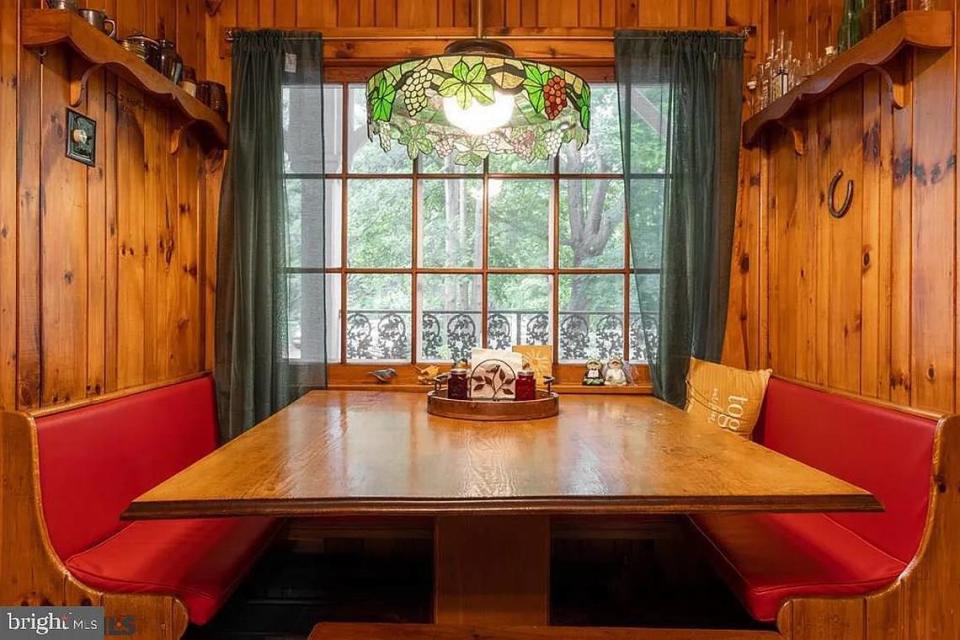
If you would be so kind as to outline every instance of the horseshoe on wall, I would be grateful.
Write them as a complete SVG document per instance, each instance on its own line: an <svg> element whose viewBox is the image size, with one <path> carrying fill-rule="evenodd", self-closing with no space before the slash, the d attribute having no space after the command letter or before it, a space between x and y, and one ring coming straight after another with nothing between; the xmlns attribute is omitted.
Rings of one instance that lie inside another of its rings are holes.
<svg viewBox="0 0 960 640"><path fill-rule="evenodd" d="M846 194L843 202L839 208L836 205L836 188L843 176L843 171L839 170L832 179L829 186L828 205L829 211L832 217L839 219L845 216L849 210L852 204L854 192L854 185L852 180L847 180Z"/></svg>

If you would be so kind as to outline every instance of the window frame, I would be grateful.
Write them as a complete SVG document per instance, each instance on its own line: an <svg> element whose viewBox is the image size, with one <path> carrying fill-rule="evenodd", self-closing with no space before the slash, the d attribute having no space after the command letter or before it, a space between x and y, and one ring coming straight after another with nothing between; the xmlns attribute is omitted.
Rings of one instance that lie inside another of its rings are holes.
<svg viewBox="0 0 960 640"><path fill-rule="evenodd" d="M560 383L576 384L583 369L583 361L560 360L560 277L572 275L614 275L623 277L623 308L615 312L623 320L623 357L628 360L631 352L630 327L634 312L631 298L636 274L660 274L659 268L632 268L629 220L624 201L623 222L623 262L619 267L560 267L560 187L565 180L624 180L624 172L604 173L580 173L560 172L560 156L551 159L549 171L541 173L502 173L489 171L489 160L484 160L482 170L466 173L421 172L421 160L412 161L409 173L350 173L347 150L351 123L351 88L366 80L359 73L339 73L324 81L325 86L339 86L342 112L338 171L322 174L326 184L339 182L340 214L339 265L320 268L289 267L287 274L310 273L338 277L340 281L339 313L335 314L339 353L328 353L329 382L332 386L361 382L357 373L378 365L389 365L408 370L444 361L420 360L420 314L417 284L419 275L444 275L467 274L481 276L480 346L486 346L488 341L489 275L545 275L550 278L551 286L549 317L554 368ZM422 267L419 259L420 189L422 180L447 180L452 179L482 180L482 204L483 230L481 264L475 267ZM392 268L352 267L348 265L349 248L349 180L378 180L401 179L412 183L410 267ZM491 180L545 180L551 182L550 240L551 266L546 268L510 268L489 266L489 200ZM403 360L349 360L347 342L349 309L348 278L351 274L403 275L410 278L410 358ZM649 389L649 369L644 362L634 362L634 391ZM284 179L316 179L322 176L315 173L289 172ZM608 74L596 73L595 82L612 83ZM667 180L667 173L651 173L642 177Z"/></svg>

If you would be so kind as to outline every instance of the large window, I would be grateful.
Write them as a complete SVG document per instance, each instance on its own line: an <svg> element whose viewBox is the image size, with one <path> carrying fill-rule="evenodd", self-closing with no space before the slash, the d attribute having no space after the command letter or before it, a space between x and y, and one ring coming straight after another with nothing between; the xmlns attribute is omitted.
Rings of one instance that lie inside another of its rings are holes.
<svg viewBox="0 0 960 640"><path fill-rule="evenodd" d="M325 87L322 113L316 96L288 93L285 106L298 117L325 118L325 141L301 139L289 131L287 181L291 220L290 319L291 357L308 360L318 352L324 304L327 311L327 346L331 361L448 361L467 354L474 345L507 348L514 344L554 344L556 362L579 362L589 357L618 355L642 361L639 305L655 307L658 288L659 205L655 202L664 178L659 150L647 150L651 198L649 254L642 264L631 265L624 201L616 85L594 85L591 142L581 150L567 145L556 160L536 163L513 157L491 157L478 172L468 173L449 158L442 162L432 157L412 162L398 145L387 154L367 138L364 85L331 84ZM642 273L642 291L636 291L634 273ZM325 202L326 225L318 214L319 202ZM649 126L656 138L655 117Z"/></svg>

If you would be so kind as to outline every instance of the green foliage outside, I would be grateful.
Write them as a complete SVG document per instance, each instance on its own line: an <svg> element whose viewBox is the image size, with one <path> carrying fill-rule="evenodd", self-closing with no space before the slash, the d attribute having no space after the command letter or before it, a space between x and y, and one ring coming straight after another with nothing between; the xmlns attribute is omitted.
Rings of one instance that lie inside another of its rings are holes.
<svg viewBox="0 0 960 640"><path fill-rule="evenodd" d="M432 157L419 160L421 173L450 174L451 178L422 179L416 194L410 178L362 178L361 174L412 173L412 164L401 147L386 154L367 138L363 87L351 88L346 157L349 172L358 176L348 179L347 266L362 268L411 267L413 198L418 197L420 266L438 268L474 268L482 265L483 176ZM584 178L563 177L559 184L559 267L623 269L625 252L624 180L618 177L589 177L596 174L619 175L623 170L616 85L593 86L591 141L580 150L569 144L560 151L560 174L584 174ZM522 178L526 172L552 173L552 164L527 162L515 157L493 156L488 163L491 173L517 175L489 180L489 262L492 267L521 268L548 268L553 258L550 235L554 194L552 180ZM655 307L658 288L656 275L646 276L638 299L633 278L618 275L562 275L554 287L548 275L490 275L488 296L491 310L549 311L552 294L559 296L560 313L578 311L622 312L626 279L632 289L632 306ZM629 179L634 200L641 208L634 240L634 267L655 269L659 266L661 205L665 151L658 132L660 91L644 88L634 99L633 139L643 141L630 150L634 167L650 174ZM401 310L409 319L412 281L408 275L350 274L347 282L349 310ZM422 310L480 312L482 279L477 275L422 275L419 290ZM309 203L301 180L289 180L291 266L301 265L306 233L316 233L307 220L318 210L315 195ZM327 128L342 126L339 92L327 100ZM291 291L291 320L298 323L303 305L310 303L295 283ZM327 235L336 235L339 215L327 220ZM328 147L328 168L340 160Z"/></svg>

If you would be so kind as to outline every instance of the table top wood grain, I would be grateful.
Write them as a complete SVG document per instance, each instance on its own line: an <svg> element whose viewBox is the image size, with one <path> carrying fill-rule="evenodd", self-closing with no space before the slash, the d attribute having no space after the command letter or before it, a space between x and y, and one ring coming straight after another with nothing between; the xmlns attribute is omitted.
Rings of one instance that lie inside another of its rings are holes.
<svg viewBox="0 0 960 640"><path fill-rule="evenodd" d="M132 502L124 517L134 519L255 515L358 515L691 513L709 511L868 511L882 508L870 493L712 425L707 425L650 396L563 396L559 417L529 422L478 423L428 416L425 394L316 390Z"/></svg>

